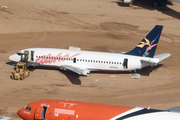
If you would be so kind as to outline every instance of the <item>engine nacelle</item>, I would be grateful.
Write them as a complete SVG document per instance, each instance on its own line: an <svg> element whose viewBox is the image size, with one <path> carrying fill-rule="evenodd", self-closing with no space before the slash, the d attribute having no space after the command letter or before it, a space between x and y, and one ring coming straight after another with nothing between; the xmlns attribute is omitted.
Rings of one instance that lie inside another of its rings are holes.
<svg viewBox="0 0 180 120"><path fill-rule="evenodd" d="M132 0L123 0L125 4L126 3L132 3Z"/></svg>

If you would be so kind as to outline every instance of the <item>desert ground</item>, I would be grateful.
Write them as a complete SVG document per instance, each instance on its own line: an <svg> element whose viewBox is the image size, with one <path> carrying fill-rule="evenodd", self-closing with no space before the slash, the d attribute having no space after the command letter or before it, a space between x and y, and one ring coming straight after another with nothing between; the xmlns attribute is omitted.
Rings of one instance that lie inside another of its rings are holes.
<svg viewBox="0 0 180 120"><path fill-rule="evenodd" d="M150 6L146 6L139 4L135 4L125 5L121 2L116 0L40 0L36 1L28 0L3 0L0 5L8 8L0 8L0 116L4 116L11 117L12 120L22 120L16 115L17 110L34 101L48 99L64 99L97 103L139 107L150 107L154 109L160 109L164 110L174 107L180 106L180 19L180 3L173 2L173 5L166 8L153 8ZM14 80L10 79L12 63L9 59L10 55L15 53L22 49L36 47L61 48L66 49L70 46L80 47L84 50L109 52L126 51L130 50L156 25L164 25L161 37L155 54L170 53L170 57L160 62L158 66L141 70L141 79L131 79L132 73L110 73L95 72L90 74L86 77L77 75L71 72L66 72L51 68L38 68L36 69L30 68L30 77L23 80Z"/></svg>

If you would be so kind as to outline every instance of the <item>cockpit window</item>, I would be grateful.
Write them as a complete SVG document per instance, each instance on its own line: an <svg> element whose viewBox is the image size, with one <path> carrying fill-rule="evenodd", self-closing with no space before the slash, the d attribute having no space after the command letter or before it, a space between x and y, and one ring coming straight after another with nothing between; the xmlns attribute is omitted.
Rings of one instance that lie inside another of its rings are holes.
<svg viewBox="0 0 180 120"><path fill-rule="evenodd" d="M27 106L24 107L24 108L29 111L31 111L31 107Z"/></svg>

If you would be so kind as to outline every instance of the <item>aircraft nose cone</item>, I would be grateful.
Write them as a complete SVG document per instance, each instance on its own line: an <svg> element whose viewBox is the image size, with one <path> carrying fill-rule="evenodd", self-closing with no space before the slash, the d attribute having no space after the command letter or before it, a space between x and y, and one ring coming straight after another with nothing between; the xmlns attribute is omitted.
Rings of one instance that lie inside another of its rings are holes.
<svg viewBox="0 0 180 120"><path fill-rule="evenodd" d="M9 56L9 60L16 62L19 62L20 58L20 56L16 54L12 54L14 55Z"/></svg>
<svg viewBox="0 0 180 120"><path fill-rule="evenodd" d="M31 118L31 112L29 111L24 110L26 109L20 109L17 113L19 117L20 117L24 120L30 120Z"/></svg>

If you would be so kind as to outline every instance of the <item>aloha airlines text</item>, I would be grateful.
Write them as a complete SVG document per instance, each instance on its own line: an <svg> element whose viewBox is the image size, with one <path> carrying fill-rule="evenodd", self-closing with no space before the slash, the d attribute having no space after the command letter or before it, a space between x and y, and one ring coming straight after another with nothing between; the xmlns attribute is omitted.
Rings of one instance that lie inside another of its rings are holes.
<svg viewBox="0 0 180 120"><path fill-rule="evenodd" d="M57 55L56 56L51 54L52 53L49 54L40 56L40 58L38 58L34 61L41 64L52 63L56 62L57 60L60 61L64 61L64 59L69 59L74 57L78 55L80 55L80 53L75 54L71 56L69 54L65 54L63 57L62 53L60 53Z"/></svg>

